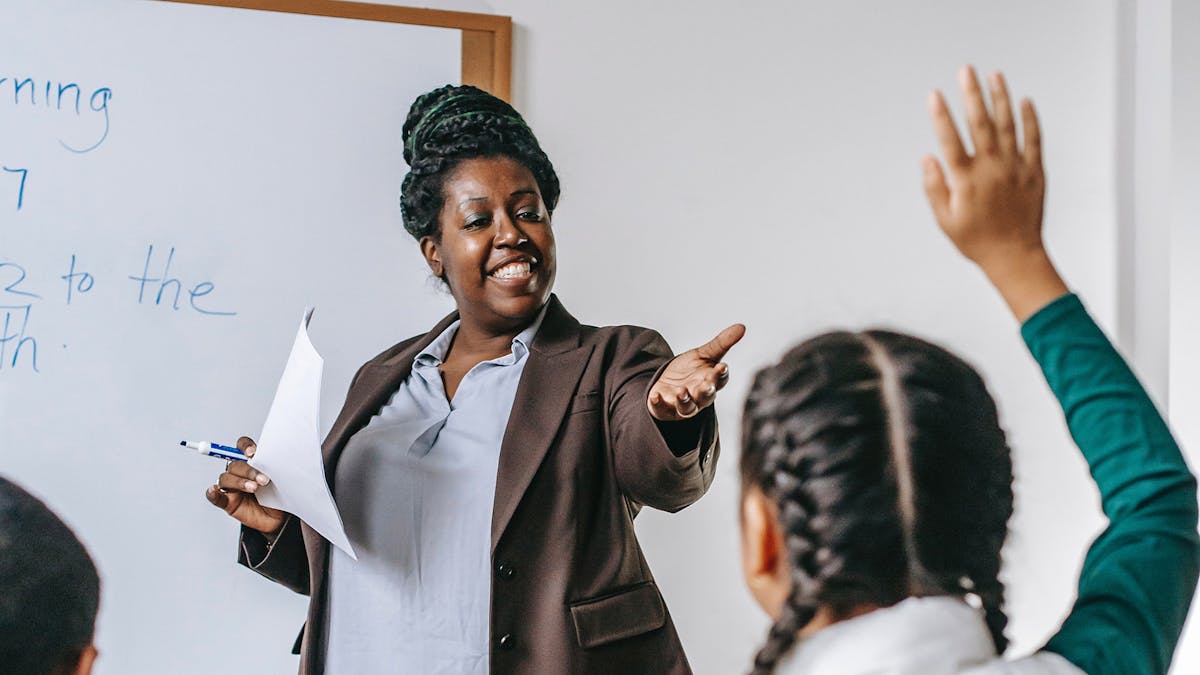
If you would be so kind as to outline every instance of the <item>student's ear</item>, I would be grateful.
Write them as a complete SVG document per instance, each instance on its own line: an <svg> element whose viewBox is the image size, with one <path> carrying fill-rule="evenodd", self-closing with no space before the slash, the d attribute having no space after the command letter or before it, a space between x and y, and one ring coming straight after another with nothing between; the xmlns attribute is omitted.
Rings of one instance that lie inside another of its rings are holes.
<svg viewBox="0 0 1200 675"><path fill-rule="evenodd" d="M751 593L760 606L773 619L777 618L791 590L791 578L783 531L778 519L778 510L774 503L757 487L748 488L742 500L742 547L743 571L746 583Z"/></svg>
<svg viewBox="0 0 1200 675"><path fill-rule="evenodd" d="M444 274L444 270L440 255L438 243L432 236L425 236L420 239L419 244L422 254L434 276L440 279Z"/></svg>
<svg viewBox="0 0 1200 675"><path fill-rule="evenodd" d="M89 675L92 671L95 661L98 655L98 651L94 645L89 645L81 654L75 668L71 671L72 675Z"/></svg>

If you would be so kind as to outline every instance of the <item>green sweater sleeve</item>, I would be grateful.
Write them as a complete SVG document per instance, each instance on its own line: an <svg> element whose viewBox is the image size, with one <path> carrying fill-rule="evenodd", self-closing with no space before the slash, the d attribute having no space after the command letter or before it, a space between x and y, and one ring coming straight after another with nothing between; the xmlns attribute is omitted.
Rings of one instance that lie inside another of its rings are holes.
<svg viewBox="0 0 1200 675"><path fill-rule="evenodd" d="M1047 305L1023 324L1022 335L1064 411L1072 437L1084 455L1101 495L1102 508L1110 523L1088 550L1080 576L1077 601L1058 633L1052 637L1044 649L1059 654L1090 675L1129 675L1166 673L1185 620L1200 569L1200 538L1197 534L1197 484L1167 426L1142 386L1074 294L1067 294Z"/></svg>

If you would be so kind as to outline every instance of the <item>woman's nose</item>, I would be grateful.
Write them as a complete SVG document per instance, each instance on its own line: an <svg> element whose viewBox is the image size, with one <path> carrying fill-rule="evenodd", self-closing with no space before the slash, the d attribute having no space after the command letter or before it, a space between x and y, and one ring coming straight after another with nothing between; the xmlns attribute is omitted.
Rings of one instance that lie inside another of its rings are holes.
<svg viewBox="0 0 1200 675"><path fill-rule="evenodd" d="M519 245L528 241L528 238L515 221L506 215L496 218L497 233L495 239L495 245L499 247L514 247Z"/></svg>

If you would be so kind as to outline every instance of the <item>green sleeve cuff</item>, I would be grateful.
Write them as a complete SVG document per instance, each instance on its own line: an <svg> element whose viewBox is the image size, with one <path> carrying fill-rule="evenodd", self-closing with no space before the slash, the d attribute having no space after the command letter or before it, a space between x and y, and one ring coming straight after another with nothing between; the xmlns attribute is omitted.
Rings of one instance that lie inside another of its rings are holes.
<svg viewBox="0 0 1200 675"><path fill-rule="evenodd" d="M1035 344L1039 338L1047 332L1057 327L1066 319L1081 316L1087 319L1087 311L1079 297L1073 293L1067 293L1050 302L1036 312L1021 325L1021 334L1027 345Z"/></svg>

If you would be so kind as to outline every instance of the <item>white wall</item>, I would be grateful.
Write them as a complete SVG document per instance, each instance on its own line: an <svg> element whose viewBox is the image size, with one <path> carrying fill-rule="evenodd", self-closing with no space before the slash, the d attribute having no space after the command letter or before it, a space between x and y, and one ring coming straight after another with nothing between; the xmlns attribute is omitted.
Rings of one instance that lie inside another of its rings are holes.
<svg viewBox="0 0 1200 675"><path fill-rule="evenodd" d="M1200 139L1200 131L1194 122L1200 118L1200 45L1194 38L1200 30L1200 4L1190 0L1176 0L1172 4L1172 133L1170 227L1171 250L1170 271L1170 417L1178 438L1188 452L1193 468L1200 466L1200 370L1200 352L1195 348L1200 342L1200 263ZM1200 673L1200 621L1195 606L1176 659L1176 673Z"/></svg>
<svg viewBox="0 0 1200 675"><path fill-rule="evenodd" d="M1083 550L1101 523L1093 488L1010 318L989 287L940 237L923 203L917 159L935 147L924 113L924 95L933 86L953 91L955 66L963 62L1005 70L1017 94L1033 96L1043 116L1049 173L1048 240L1065 274L1110 332L1117 318L1118 98L1122 90L1117 1L1022 2L634 2L574 3L531 0L445 1L430 6L512 15L515 23L514 97L559 168L565 192L555 222L562 265L557 292L578 316L591 323L628 322L658 327L678 349L691 346L732 320L747 322L749 335L730 357L735 377L719 404L726 450L714 489L701 502L677 515L644 513L639 533L698 674L744 670L767 626L740 583L736 530L738 409L750 374L806 335L835 326L887 325L934 337L969 357L990 380L1017 453L1018 509L1009 550L1011 634L1018 650L1033 649L1052 632L1068 608Z"/></svg>

